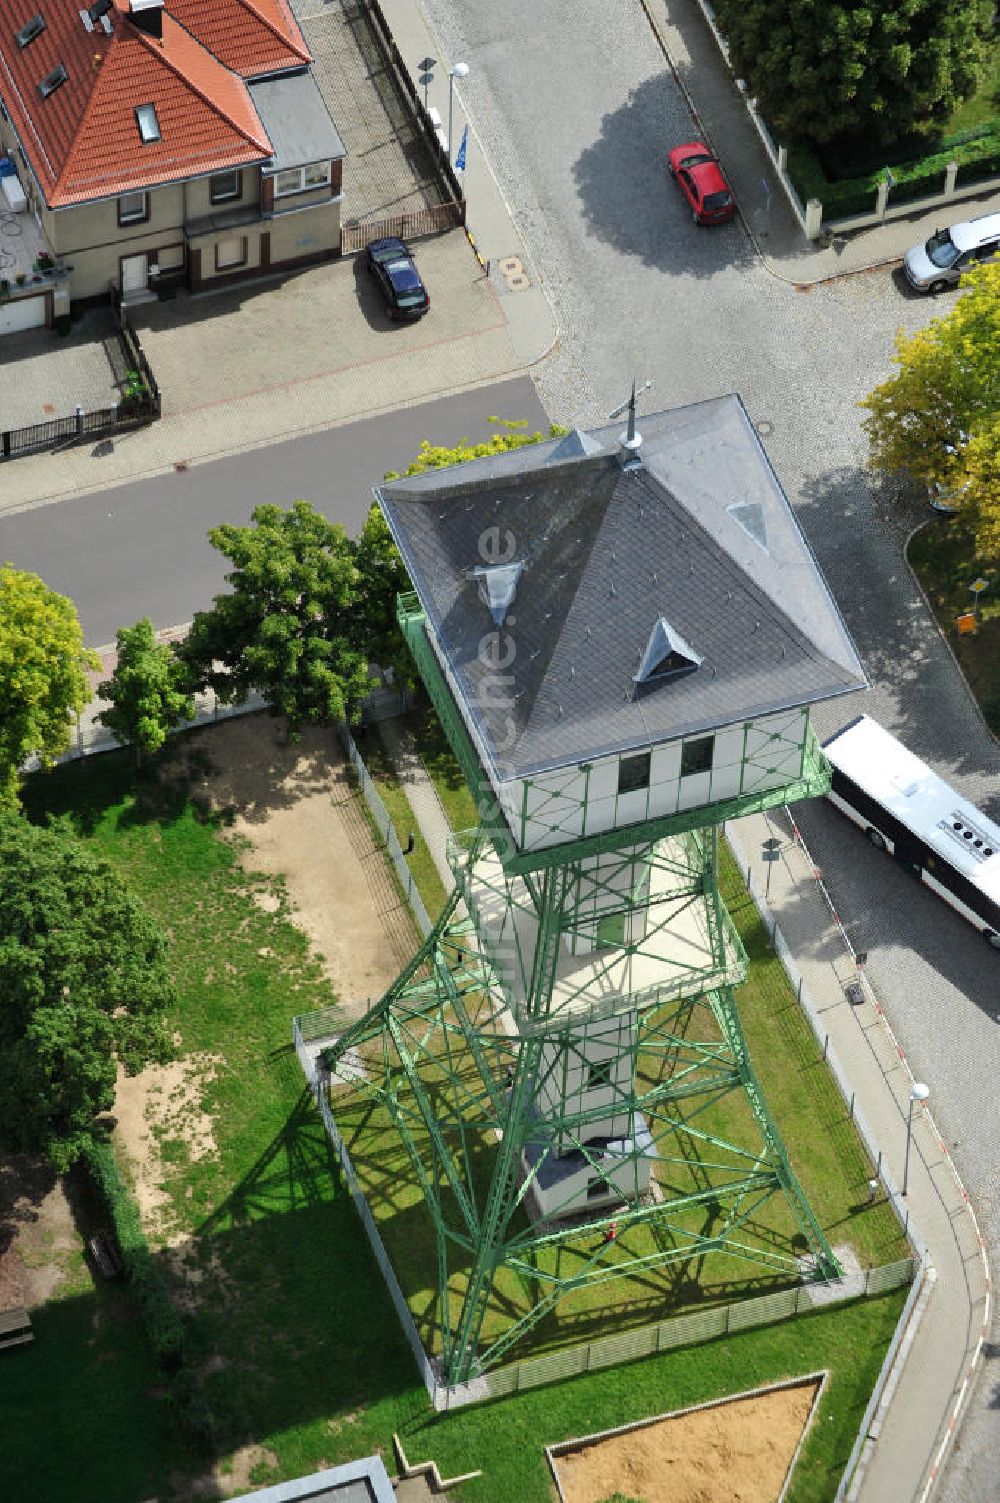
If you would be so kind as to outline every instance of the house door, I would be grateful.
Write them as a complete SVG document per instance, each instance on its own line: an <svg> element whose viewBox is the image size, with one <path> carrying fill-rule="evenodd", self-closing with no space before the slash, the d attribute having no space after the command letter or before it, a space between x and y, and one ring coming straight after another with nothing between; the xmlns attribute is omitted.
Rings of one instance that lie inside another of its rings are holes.
<svg viewBox="0 0 1000 1503"><path fill-rule="evenodd" d="M145 291L148 285L148 265L147 254L143 254L123 258L121 264L121 289L124 296Z"/></svg>

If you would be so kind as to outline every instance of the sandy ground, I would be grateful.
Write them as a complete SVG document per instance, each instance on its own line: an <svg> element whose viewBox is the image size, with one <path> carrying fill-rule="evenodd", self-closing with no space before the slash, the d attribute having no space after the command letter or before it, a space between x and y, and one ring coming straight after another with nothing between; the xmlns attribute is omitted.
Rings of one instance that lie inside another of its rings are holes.
<svg viewBox="0 0 1000 1503"><path fill-rule="evenodd" d="M819 1385L814 1382L665 1419L627 1434L601 1441L555 1459L566 1503L605 1503L617 1493L637 1503L776 1503Z"/></svg>
<svg viewBox="0 0 1000 1503"><path fill-rule="evenodd" d="M30 1309L47 1301L65 1276L69 1257L79 1250L80 1241L65 1184L44 1161L22 1155L9 1155L0 1164L0 1310L20 1306Z"/></svg>
<svg viewBox="0 0 1000 1503"><path fill-rule="evenodd" d="M261 713L222 722L188 741L197 756L207 753L213 767L195 778L194 792L235 813L233 831L251 842L245 865L284 878L295 921L306 931L346 1012L356 1014L383 993L412 954L416 936L408 910L373 839L359 796L350 786L340 740L334 729L308 729L296 745L283 744L280 723Z"/></svg>

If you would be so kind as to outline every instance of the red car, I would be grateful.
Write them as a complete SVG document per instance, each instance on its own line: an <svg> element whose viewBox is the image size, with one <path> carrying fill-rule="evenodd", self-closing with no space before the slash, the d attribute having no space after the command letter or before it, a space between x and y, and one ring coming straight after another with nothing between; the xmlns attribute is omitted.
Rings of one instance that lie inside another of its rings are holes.
<svg viewBox="0 0 1000 1503"><path fill-rule="evenodd" d="M731 219L735 213L735 204L732 193L714 156L702 142L693 141L670 150L668 161L670 173L680 186L691 208L694 221L699 224L719 223Z"/></svg>

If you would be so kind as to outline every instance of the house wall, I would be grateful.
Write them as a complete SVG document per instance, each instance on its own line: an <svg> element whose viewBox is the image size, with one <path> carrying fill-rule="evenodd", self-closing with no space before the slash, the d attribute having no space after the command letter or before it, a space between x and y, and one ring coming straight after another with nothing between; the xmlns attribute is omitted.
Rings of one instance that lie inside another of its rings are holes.
<svg viewBox="0 0 1000 1503"><path fill-rule="evenodd" d="M681 776L682 740L661 743L651 749L649 786L623 794L618 792L621 757L607 758L526 780L510 780L501 800L521 849L532 850L625 827L648 819L657 818L782 786L800 776L808 722L808 709L798 708L751 722L743 722L715 731L711 770Z"/></svg>
<svg viewBox="0 0 1000 1503"><path fill-rule="evenodd" d="M111 282L120 285L121 259L144 252L156 257L161 248L183 246L183 185L166 185L149 192L149 220L132 225L119 225L117 198L60 210L43 209L40 215L43 232L56 255L63 257L72 265L71 294L74 301L105 295Z"/></svg>

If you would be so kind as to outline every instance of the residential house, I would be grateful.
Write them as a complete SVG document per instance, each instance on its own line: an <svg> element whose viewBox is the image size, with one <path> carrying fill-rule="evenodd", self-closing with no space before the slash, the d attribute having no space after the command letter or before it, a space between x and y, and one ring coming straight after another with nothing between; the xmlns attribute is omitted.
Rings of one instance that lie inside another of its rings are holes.
<svg viewBox="0 0 1000 1503"><path fill-rule="evenodd" d="M106 298L112 285L129 301L140 301L173 282L198 290L322 259L339 252L343 143L311 72L311 57L287 0L97 0L85 9L72 0L0 0L0 159L0 330L50 322L73 305Z"/></svg>

